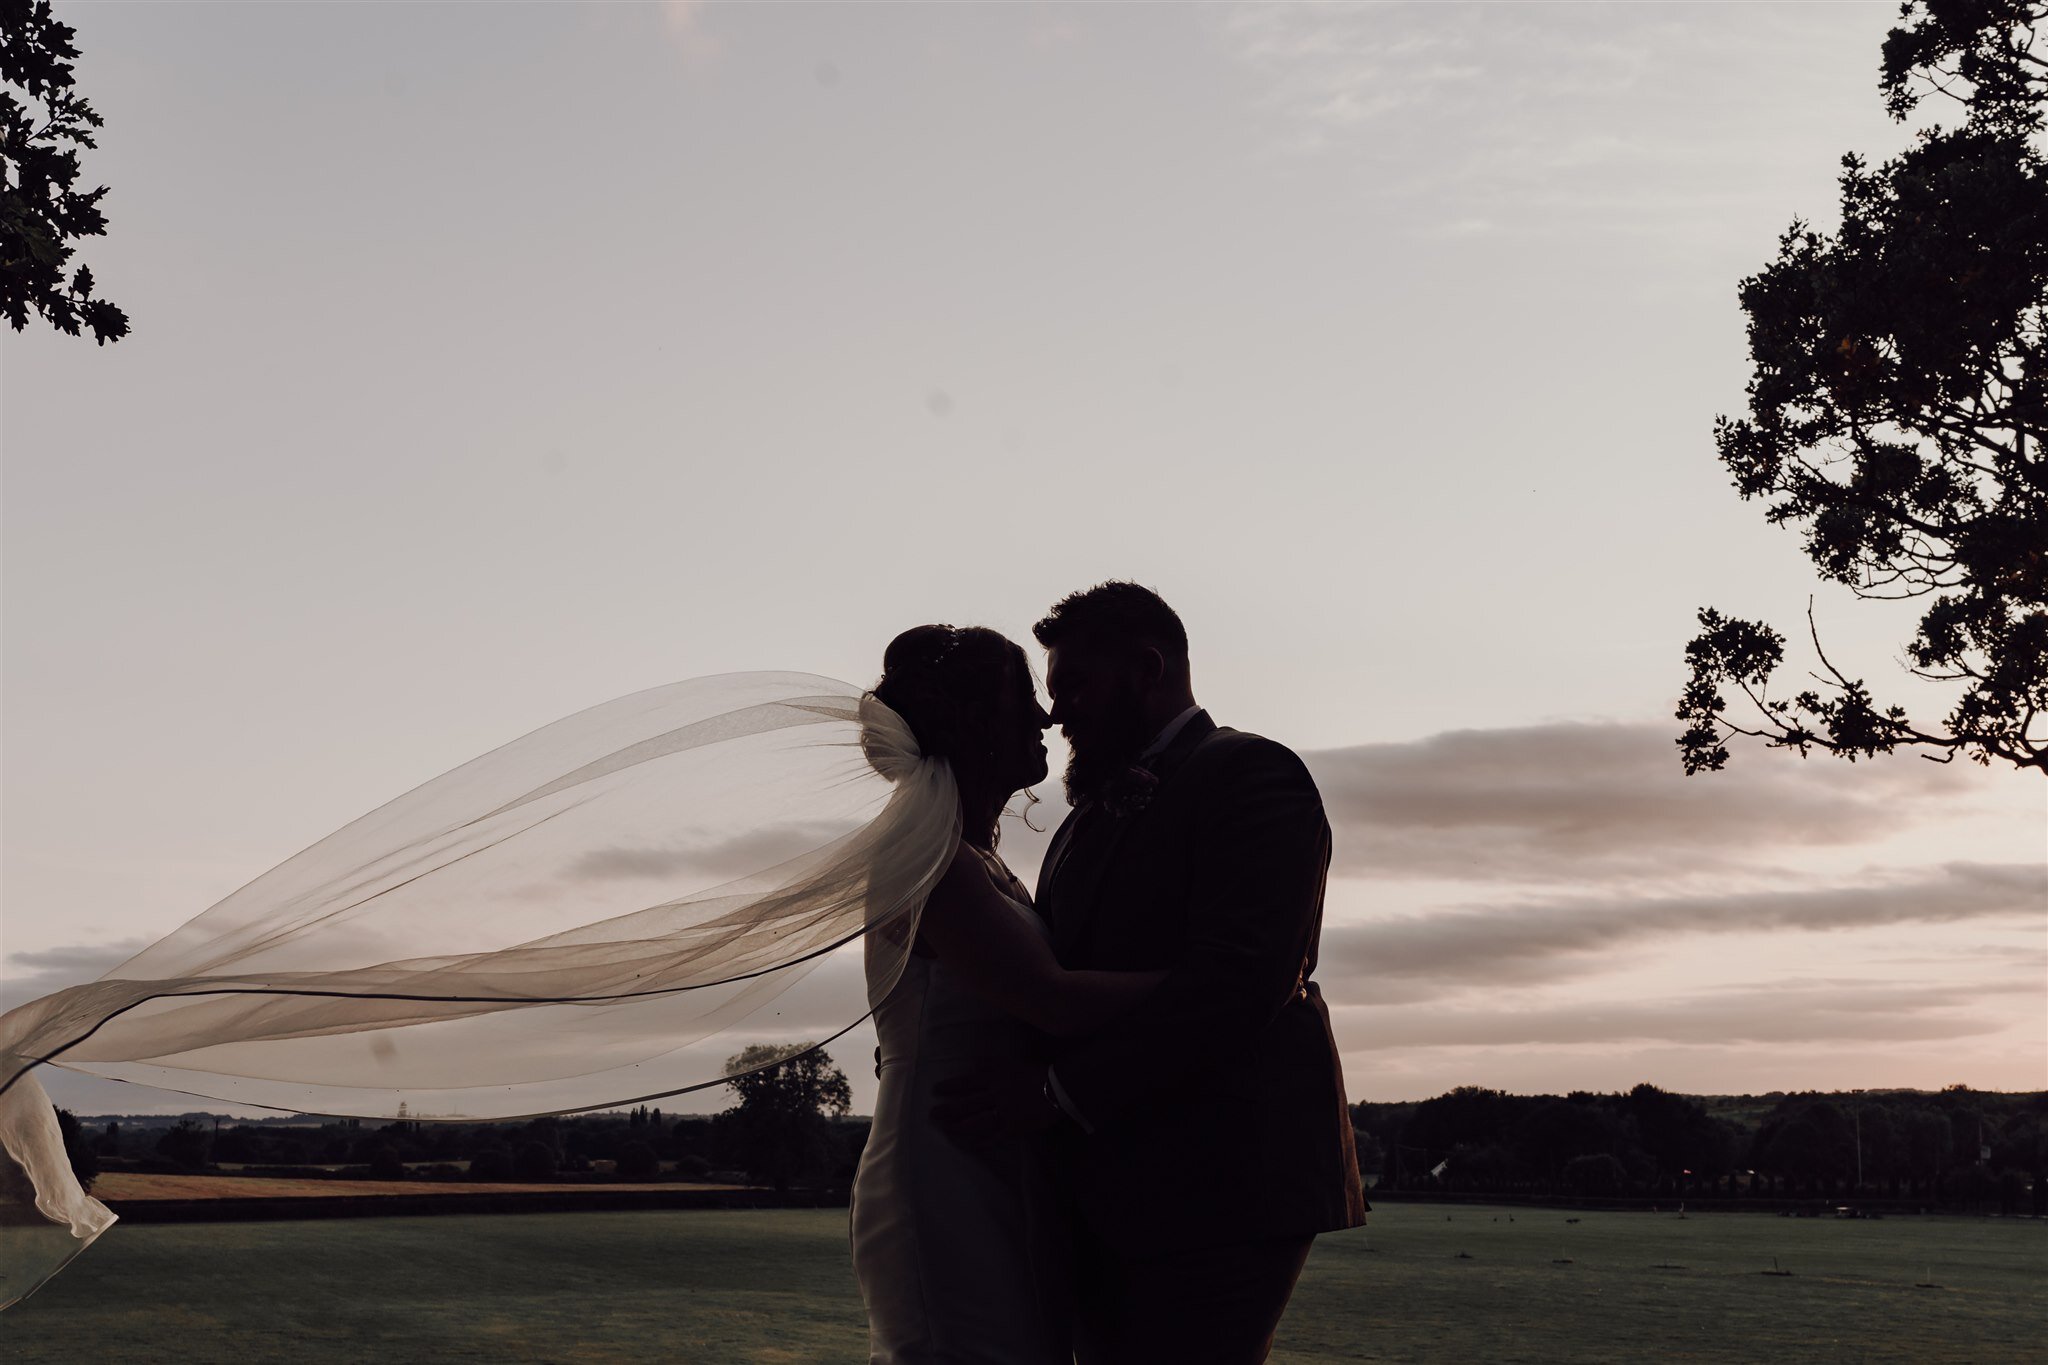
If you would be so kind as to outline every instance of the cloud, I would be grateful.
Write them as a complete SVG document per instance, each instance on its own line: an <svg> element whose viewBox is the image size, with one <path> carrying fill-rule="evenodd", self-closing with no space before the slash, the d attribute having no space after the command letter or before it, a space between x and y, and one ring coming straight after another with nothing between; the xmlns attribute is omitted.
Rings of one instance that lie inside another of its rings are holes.
<svg viewBox="0 0 2048 1365"><path fill-rule="evenodd" d="M1918 947L1916 951L1888 956L1868 956L1863 961L1871 966L1925 968L1963 966L1975 968L2002 967L2032 974L2037 980L2048 981L2048 944L1979 944L1951 945L1945 944L1936 948Z"/></svg>
<svg viewBox="0 0 2048 1365"><path fill-rule="evenodd" d="M1370 983L1438 982L1465 985L1536 985L1613 968L1615 952L1687 935L1793 931L1818 932L1903 924L1934 924L2019 916L2041 923L2048 900L2048 871L2038 866L1955 863L1913 874L1851 885L1792 890L1744 891L1645 898L1556 899L1461 908L1369 923L1325 926L1319 974L1327 980L1342 976Z"/></svg>
<svg viewBox="0 0 2048 1365"><path fill-rule="evenodd" d="M1612 231L1696 241L1733 206L1777 202L1769 168L1756 155L1790 119L1813 120L1815 88L1832 91L1854 81L1863 104L1842 100L1838 116L1849 120L1877 105L1868 73L1886 26L1884 17L1845 6L1712 6L1708 11L1663 5L1372 5L1259 3L1205 11L1211 42L1249 74L1282 154L1362 158L1371 162L1379 200L1448 199L1528 233ZM1861 42L1865 59L1818 63L1814 54L1850 53ZM1439 212L1416 224L1426 232L1443 220Z"/></svg>
<svg viewBox="0 0 2048 1365"><path fill-rule="evenodd" d="M26 1002L75 984L95 980L140 952L151 941L137 937L102 943L80 944L11 953L5 957L5 977L0 979L0 995L10 1004Z"/></svg>
<svg viewBox="0 0 2048 1365"><path fill-rule="evenodd" d="M1648 41L1618 42L1609 35L1642 26L1607 14L1593 19L1549 12L1533 23L1498 8L1264 3L1231 7L1211 26L1216 43L1262 78L1266 107L1296 126L1296 148L1316 149L1364 131L1448 117L1482 126L1532 96L1609 96L1636 86L1651 55Z"/></svg>
<svg viewBox="0 0 2048 1365"><path fill-rule="evenodd" d="M1968 790L1966 773L1910 759L1849 765L1814 762L1755 762L1698 778L1683 775L1668 726L1561 723L1528 727L1448 732L1413 742L1368 745L1303 754L1322 790L1335 835L1339 875L1532 882L1654 877L1727 869L1749 863L1758 849L1850 845L1876 840L1907 826L1929 806Z"/></svg>
<svg viewBox="0 0 2048 1365"><path fill-rule="evenodd" d="M1923 985L1900 981L1793 981L1665 999L1498 1008L1340 1006L1333 1011L1348 1052L1448 1047L1613 1046L1658 1042L1694 1046L1818 1043L1907 1043L1980 1037L2007 1030L2010 1020L1972 1011L1988 994L2025 993L2037 988L2030 983Z"/></svg>

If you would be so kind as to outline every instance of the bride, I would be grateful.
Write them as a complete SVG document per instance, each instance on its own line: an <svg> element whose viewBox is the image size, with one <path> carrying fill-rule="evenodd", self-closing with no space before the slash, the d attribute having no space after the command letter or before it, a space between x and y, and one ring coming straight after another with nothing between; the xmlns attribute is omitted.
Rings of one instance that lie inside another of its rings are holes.
<svg viewBox="0 0 2048 1365"><path fill-rule="evenodd" d="M97 980L25 1003L0 1016L0 1308L28 1295L116 1220L72 1176L38 1064L280 1110L373 1118L504 1119L629 1104L723 1084L727 1040L815 984L841 1035L871 1009L880 1035L881 1086L872 1137L857 1177L852 1240L878 1361L1066 1360L1031 1152L1019 1146L970 1152L955 1146L930 1122L932 1091L945 1079L1032 1053L1038 1037L1084 1033L1138 1000L1158 975L1059 971L1025 892L996 856L995 822L1011 795L1045 777L1044 725L1023 651L993 631L924 626L895 640L873 691L805 674L740 674L690 680L620 698L546 726L410 791L295 855ZM867 999L843 1003L824 964L861 938Z"/></svg>
<svg viewBox="0 0 2048 1365"><path fill-rule="evenodd" d="M1164 972L1062 971L1027 891L996 853L998 821L1011 797L1048 775L1042 731L1049 726L1022 649L993 630L927 625L902 634L890 646L873 696L910 725L926 758L948 763L958 789L962 831L957 850L924 907L909 961L885 998L874 1001L881 1083L871 1134L856 1177L852 1218L853 1259L871 1322L871 1360L879 1365L1045 1364L1072 1360L1061 1324L1057 1229L1034 1144L1017 1140L969 1151L935 1128L930 1117L940 1083L1007 1063L1039 1059L1038 1033L1064 1037L1088 1034L1157 985ZM870 953L885 953L881 938L870 936Z"/></svg>

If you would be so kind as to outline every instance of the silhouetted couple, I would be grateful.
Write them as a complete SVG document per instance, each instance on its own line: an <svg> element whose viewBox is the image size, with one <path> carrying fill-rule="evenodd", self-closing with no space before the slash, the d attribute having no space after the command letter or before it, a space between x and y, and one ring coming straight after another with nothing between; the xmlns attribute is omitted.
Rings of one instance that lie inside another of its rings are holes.
<svg viewBox="0 0 2048 1365"><path fill-rule="evenodd" d="M1025 651L990 629L920 626L891 642L873 696L909 726L925 760L944 759L958 788L959 846L916 922L912 952L874 1005L881 1093L854 1190L851 1237L876 1362L1125 1365L1261 1362L1316 1234L1359 1225L1366 1214L1329 1016L1313 979L1331 837L1317 790L1299 758L1277 742L1218 726L1194 701L1184 625L1163 599L1134 583L1110 582L1065 599L1037 624L1052 711L1042 709ZM998 819L1015 794L1047 776L1042 730L1057 724L1072 748L1065 782L1073 809L1052 839L1033 898L996 853Z"/></svg>
<svg viewBox="0 0 2048 1365"><path fill-rule="evenodd" d="M1042 710L1024 651L991 631L924 626L893 641L874 690L801 673L725 674L656 687L569 715L401 795L270 870L102 976L0 1014L0 1306L30 1292L115 1222L72 1171L55 1111L33 1073L39 1064L277 1108L368 1117L494 1118L634 1103L705 1086L702 1042L758 1016L839 945L862 940L882 1055L875 1123L856 1183L852 1241L878 1361L1122 1364L1260 1361L1316 1233L1357 1224L1364 1214L1336 1051L1313 973L1330 839L1317 791L1297 757L1275 742L1217 727L1194 703L1182 623L1147 589L1113 582L1065 600L1038 626L1054 710ZM1071 741L1070 814L1050 847L1036 905L995 853L997 820L1012 796L1047 776L1042 730L1055 723ZM776 849L768 867L732 878L733 849Z"/></svg>

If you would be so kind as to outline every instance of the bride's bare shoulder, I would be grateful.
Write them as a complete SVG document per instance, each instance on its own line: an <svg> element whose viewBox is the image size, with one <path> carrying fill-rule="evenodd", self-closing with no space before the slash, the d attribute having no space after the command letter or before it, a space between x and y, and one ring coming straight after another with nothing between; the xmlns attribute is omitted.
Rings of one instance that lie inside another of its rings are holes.
<svg viewBox="0 0 2048 1365"><path fill-rule="evenodd" d="M975 892L990 881L990 872L979 850L963 838L957 842L948 865L932 892L932 900L950 899Z"/></svg>

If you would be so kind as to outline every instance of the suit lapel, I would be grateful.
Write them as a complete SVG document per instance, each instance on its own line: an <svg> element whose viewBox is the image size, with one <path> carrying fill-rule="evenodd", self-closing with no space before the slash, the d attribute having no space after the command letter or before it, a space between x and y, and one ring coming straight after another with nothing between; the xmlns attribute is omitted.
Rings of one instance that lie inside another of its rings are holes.
<svg viewBox="0 0 2048 1365"><path fill-rule="evenodd" d="M1056 956L1064 963L1081 946L1097 918L1097 899L1104 879L1127 832L1146 816L1144 809L1120 816L1112 815L1092 803L1076 811L1061 831L1069 837L1046 862L1055 891L1051 921ZM1145 762L1163 788L1170 777L1217 727L1204 710L1190 719L1166 750Z"/></svg>
<svg viewBox="0 0 2048 1365"><path fill-rule="evenodd" d="M1070 809L1053 836L1041 864L1034 897L1034 907L1050 929L1057 917L1054 886L1059 872L1070 850L1075 831L1079 824L1080 809Z"/></svg>
<svg viewBox="0 0 2048 1365"><path fill-rule="evenodd" d="M1094 914L1094 902L1114 852L1135 817L1115 817L1093 803L1077 812L1072 845L1055 874L1057 889L1053 922L1055 954L1063 963L1077 946Z"/></svg>

